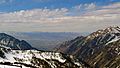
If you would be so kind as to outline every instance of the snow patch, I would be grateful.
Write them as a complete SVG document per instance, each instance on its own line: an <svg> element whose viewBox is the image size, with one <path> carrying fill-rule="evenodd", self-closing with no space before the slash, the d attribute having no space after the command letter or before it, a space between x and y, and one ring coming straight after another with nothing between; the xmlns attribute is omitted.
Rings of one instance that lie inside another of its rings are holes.
<svg viewBox="0 0 120 68"><path fill-rule="evenodd" d="M119 39L116 35L116 37L107 43L105 44L107 45L113 42L120 40L120 37Z"/></svg>

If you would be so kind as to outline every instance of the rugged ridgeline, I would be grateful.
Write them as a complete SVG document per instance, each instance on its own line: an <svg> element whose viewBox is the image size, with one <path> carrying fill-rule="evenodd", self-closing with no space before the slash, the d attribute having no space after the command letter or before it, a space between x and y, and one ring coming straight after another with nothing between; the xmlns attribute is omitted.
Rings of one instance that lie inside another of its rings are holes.
<svg viewBox="0 0 120 68"><path fill-rule="evenodd" d="M34 48L31 46L25 41L21 41L13 37L3 33L1 33L0 36L0 68L82 68L82 67L84 68L85 66L84 64L80 63L80 61L76 59L74 59L74 57L62 54L62 53L55 52L39 51Z"/></svg>
<svg viewBox="0 0 120 68"><path fill-rule="evenodd" d="M0 33L0 44L1 46L5 46L10 48L14 50L23 50L36 49L34 48L30 45L30 44L23 40L21 40L21 41L11 36L4 33Z"/></svg>
<svg viewBox="0 0 120 68"><path fill-rule="evenodd" d="M57 52L61 52L66 54L70 54L75 56L89 65L94 68L120 68L120 28L118 27L108 27L108 28L101 30L97 30L99 31L94 32L91 34L85 37L78 37L73 40L66 42L62 44L61 45L61 46L56 49Z"/></svg>

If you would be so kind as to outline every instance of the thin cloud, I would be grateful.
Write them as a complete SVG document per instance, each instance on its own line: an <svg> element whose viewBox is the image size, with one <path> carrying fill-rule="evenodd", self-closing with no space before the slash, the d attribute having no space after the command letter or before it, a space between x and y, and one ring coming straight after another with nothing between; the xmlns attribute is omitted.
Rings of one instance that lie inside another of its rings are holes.
<svg viewBox="0 0 120 68"><path fill-rule="evenodd" d="M46 8L44 9L40 9L26 10L27 11L23 10L17 12L13 12L0 14L0 21L3 22L14 22L18 23L21 22L19 23L26 22L39 22L43 20L44 21L46 19L55 18L65 16L65 14L66 14L68 10L64 8L51 10Z"/></svg>
<svg viewBox="0 0 120 68"><path fill-rule="evenodd" d="M0 4L6 3L6 0L0 0Z"/></svg>
<svg viewBox="0 0 120 68"><path fill-rule="evenodd" d="M0 0L0 4L10 3L14 1L12 0Z"/></svg>
<svg viewBox="0 0 120 68"><path fill-rule="evenodd" d="M95 3L92 3L88 4L81 4L73 7L73 9L78 10L93 10L94 8L94 11L97 7Z"/></svg>

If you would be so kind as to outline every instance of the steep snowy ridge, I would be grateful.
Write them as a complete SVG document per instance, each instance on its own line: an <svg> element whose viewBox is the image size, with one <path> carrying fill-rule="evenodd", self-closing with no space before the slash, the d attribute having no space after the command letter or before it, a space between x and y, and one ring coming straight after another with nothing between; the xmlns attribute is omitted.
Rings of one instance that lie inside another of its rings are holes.
<svg viewBox="0 0 120 68"><path fill-rule="evenodd" d="M40 68L48 68L46 67L51 68L57 68L61 67L66 68L72 67L73 68L77 68L81 67L81 64L77 61L74 60L76 59L70 58L68 59L70 60L66 59L67 57L68 56L64 57L66 56L60 53L55 52L57 53L54 52L45 52L34 50L23 50L25 51L17 50L12 50L8 52L4 52L5 57L4 58L0 58L0 62L5 63L3 62L8 62L12 64L14 67L14 65L23 66L27 65L26 68L27 66L33 68L31 67ZM70 64L72 66L69 66ZM68 63L69 65L67 65ZM79 64L76 64L77 63Z"/></svg>
<svg viewBox="0 0 120 68"><path fill-rule="evenodd" d="M108 34L115 34L120 33L120 27L117 26L113 27L109 26L111 27L105 28L107 29L102 29L92 33L91 34L86 37L88 38L92 38L90 39L103 35L101 36Z"/></svg>
<svg viewBox="0 0 120 68"><path fill-rule="evenodd" d="M61 44L61 46L57 48L58 49L55 51L60 52L67 54L73 55L80 59L81 60L85 62L89 65L94 68L94 67L97 68L102 68L106 67L110 68L114 68L118 67L119 68L120 66L120 60L119 62L120 58L120 29L117 25L116 27L109 27L105 29L102 29L92 33L89 35L85 37L80 38L76 40L75 38L74 41L68 42L65 43L67 44ZM64 47L64 51L63 49Z"/></svg>
<svg viewBox="0 0 120 68"><path fill-rule="evenodd" d="M11 36L4 33L0 33L0 45L6 46L9 47L14 50L25 50L28 49L26 50L32 49L36 49L34 48L30 45L30 44L23 40L21 40L21 41Z"/></svg>

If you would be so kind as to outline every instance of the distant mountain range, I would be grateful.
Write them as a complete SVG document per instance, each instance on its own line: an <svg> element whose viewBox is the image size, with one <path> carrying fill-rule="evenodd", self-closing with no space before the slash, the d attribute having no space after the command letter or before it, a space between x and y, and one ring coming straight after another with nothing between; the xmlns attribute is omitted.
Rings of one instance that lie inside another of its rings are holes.
<svg viewBox="0 0 120 68"><path fill-rule="evenodd" d="M102 29L92 33L90 35L83 37L85 36L81 36L74 39L70 41L64 42L64 43L60 45L60 47L55 48L55 51L64 53L65 54L73 55L74 56L78 58L82 61L83 61L89 65L91 66L89 67L96 68L120 68L120 27L116 26L117 27L109 27L105 29Z"/></svg>
<svg viewBox="0 0 120 68"><path fill-rule="evenodd" d="M6 34L8 34L17 38L25 40L29 43L34 47L40 50L50 50L48 51L53 50L54 46L55 48L57 44L58 45L64 42L65 41L71 40L75 38L76 36L83 35L83 33L78 33L64 32L6 32ZM86 34L85 32L84 34Z"/></svg>

